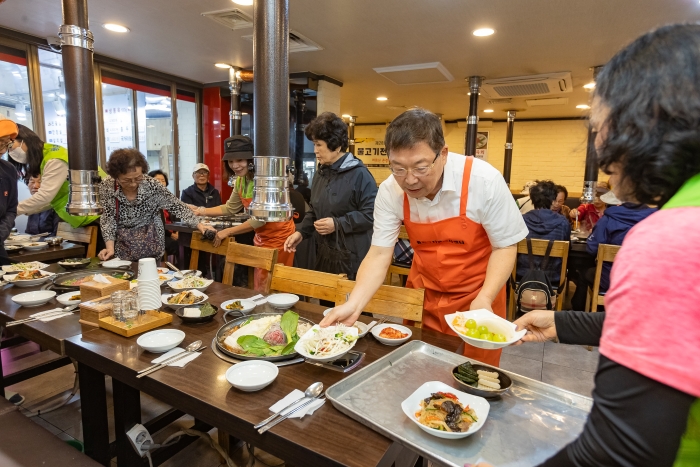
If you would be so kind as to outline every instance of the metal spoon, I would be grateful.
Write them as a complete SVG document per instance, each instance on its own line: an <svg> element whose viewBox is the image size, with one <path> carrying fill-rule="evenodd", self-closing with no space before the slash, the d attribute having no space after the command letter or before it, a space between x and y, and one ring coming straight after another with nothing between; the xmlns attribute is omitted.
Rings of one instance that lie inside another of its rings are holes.
<svg viewBox="0 0 700 467"><path fill-rule="evenodd" d="M160 366L167 366L167 365L180 357L182 357L188 353L196 352L202 345L202 340L197 340L188 345L185 349L185 352L181 352L177 354L158 364L154 364L147 368L143 370L137 372L137 375L143 374L156 368Z"/></svg>
<svg viewBox="0 0 700 467"><path fill-rule="evenodd" d="M318 397L322 392L324 387L322 382L316 382L309 386L306 390L303 397L296 400L292 403L285 407L281 410L254 426L255 430L265 425L270 422L282 413L288 409L302 400L306 398L312 399Z"/></svg>

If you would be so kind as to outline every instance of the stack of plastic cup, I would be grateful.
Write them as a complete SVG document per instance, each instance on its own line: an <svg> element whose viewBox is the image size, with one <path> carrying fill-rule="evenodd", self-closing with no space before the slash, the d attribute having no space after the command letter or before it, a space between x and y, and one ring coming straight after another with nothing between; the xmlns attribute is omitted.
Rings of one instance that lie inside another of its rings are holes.
<svg viewBox="0 0 700 467"><path fill-rule="evenodd" d="M137 282L138 288L138 304L139 310L157 310L162 306L161 297L160 282L155 259L151 258L139 259L138 270L138 278Z"/></svg>

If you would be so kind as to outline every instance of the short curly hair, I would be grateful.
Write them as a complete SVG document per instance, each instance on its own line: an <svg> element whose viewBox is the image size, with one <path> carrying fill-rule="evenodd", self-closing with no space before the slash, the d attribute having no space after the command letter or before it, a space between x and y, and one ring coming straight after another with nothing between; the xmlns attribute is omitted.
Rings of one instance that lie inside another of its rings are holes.
<svg viewBox="0 0 700 467"><path fill-rule="evenodd" d="M557 186L554 182L547 180L542 181L536 181L536 184L530 188L530 198L535 209L550 209L552 204L556 199L558 192Z"/></svg>
<svg viewBox="0 0 700 467"><path fill-rule="evenodd" d="M309 123L304 130L305 136L312 141L318 141L320 140L325 142L329 150L334 151L340 148L341 151L345 151L348 146L348 127L342 119L332 112L324 112Z"/></svg>
<svg viewBox="0 0 700 467"><path fill-rule="evenodd" d="M147 174L149 169L148 163L144 155L134 148L125 148L123 149L119 149L112 152L107 163L106 171L111 178L116 179L121 175L124 175L131 171L135 171L137 167L141 167L144 174Z"/></svg>

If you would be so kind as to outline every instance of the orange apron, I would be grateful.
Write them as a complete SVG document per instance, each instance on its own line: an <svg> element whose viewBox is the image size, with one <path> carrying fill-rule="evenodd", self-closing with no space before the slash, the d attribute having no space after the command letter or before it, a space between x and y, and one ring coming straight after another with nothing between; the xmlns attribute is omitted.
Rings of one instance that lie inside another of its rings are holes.
<svg viewBox="0 0 700 467"><path fill-rule="evenodd" d="M277 262L289 266L293 266L294 252L284 252L284 244L287 238L294 233L296 230L293 220L281 222L269 222L255 230L254 245L260 247L278 250L278 257ZM254 275L254 287L258 292L263 290L268 278L268 271L259 268L255 268ZM253 199L243 197L243 193L239 190L239 195L243 205L248 209Z"/></svg>
<svg viewBox="0 0 700 467"><path fill-rule="evenodd" d="M482 288L492 247L485 230L482 225L470 220L466 215L469 183L473 157L467 157L464 169L459 216L432 223L413 223L410 219L410 208L408 196L404 194L404 222L414 253L413 263L407 281L407 287L425 289L423 324L425 328L440 331L447 334L455 335L444 319L445 315L458 311L468 311L472 302ZM464 356L498 367L502 350L483 350L464 343ZM506 314L505 284L492 305L494 313L504 318Z"/></svg>

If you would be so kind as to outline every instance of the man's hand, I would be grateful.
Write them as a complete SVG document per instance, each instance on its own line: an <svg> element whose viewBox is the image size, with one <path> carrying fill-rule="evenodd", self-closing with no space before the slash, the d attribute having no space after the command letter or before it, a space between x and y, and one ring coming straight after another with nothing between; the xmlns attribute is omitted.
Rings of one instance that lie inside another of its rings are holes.
<svg viewBox="0 0 700 467"><path fill-rule="evenodd" d="M485 297L480 294L479 293L475 299L472 302L470 306L470 310L483 309L493 312L492 305L493 301Z"/></svg>
<svg viewBox="0 0 700 467"><path fill-rule="evenodd" d="M361 313L361 310L357 311L347 302L334 308L323 319L320 323L321 328L333 325L337 323L342 323L348 326L354 325Z"/></svg>
<svg viewBox="0 0 700 467"><path fill-rule="evenodd" d="M299 232L295 232L287 238L284 244L284 252L295 252L297 247L303 239L303 235Z"/></svg>
<svg viewBox="0 0 700 467"><path fill-rule="evenodd" d="M557 334L555 324L554 315L555 311L551 310L536 310L529 312L514 322L517 326L517 330L527 329L527 332L519 342L514 345L518 345L523 342L543 342L557 339Z"/></svg>
<svg viewBox="0 0 700 467"><path fill-rule="evenodd" d="M105 261L109 259L114 256L114 249L109 247L100 251L99 255L98 253L98 258L102 260L103 261Z"/></svg>
<svg viewBox="0 0 700 467"><path fill-rule="evenodd" d="M335 226L334 219L330 217L322 219L315 221L314 226L319 234L323 235L327 235L335 231Z"/></svg>

